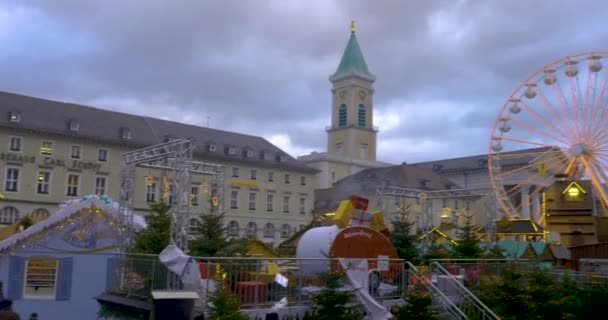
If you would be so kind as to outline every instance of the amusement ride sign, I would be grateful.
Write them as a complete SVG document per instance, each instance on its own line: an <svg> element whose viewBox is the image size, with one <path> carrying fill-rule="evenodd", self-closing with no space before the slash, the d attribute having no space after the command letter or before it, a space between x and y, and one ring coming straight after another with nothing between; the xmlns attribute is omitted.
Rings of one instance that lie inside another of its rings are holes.
<svg viewBox="0 0 608 320"><path fill-rule="evenodd" d="M56 167L64 167L72 169L89 170L97 171L101 169L101 164L97 163L77 160L66 160L45 156L40 158L35 156L7 153L0 153L0 161L7 162L16 162L24 164L29 164L27 163Z"/></svg>

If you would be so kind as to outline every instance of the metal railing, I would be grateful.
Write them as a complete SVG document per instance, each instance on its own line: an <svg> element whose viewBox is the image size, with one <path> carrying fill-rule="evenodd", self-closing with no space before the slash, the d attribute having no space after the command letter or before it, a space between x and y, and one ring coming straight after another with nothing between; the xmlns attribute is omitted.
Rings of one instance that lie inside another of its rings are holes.
<svg viewBox="0 0 608 320"><path fill-rule="evenodd" d="M465 287L464 282L464 275L455 275L451 273L446 269L437 261L431 261L429 266L431 277L431 282L460 309L465 316L466 317L462 319L497 320L501 319L492 310L479 300L475 294Z"/></svg>
<svg viewBox="0 0 608 320"><path fill-rule="evenodd" d="M271 307L282 299L287 299L289 305L309 305L313 295L321 291L323 284L319 274L326 271L343 270L337 259L252 258L204 258L194 257L199 266L205 299L214 292L220 279L224 286L237 295L243 308ZM172 273L155 257L145 257L134 255L125 255L108 258L108 275L106 283L106 292L133 298L148 299L152 290L165 290L170 288L168 282ZM378 301L402 298L407 286L407 274L402 260L384 260L368 259L369 288L365 288ZM345 281L341 289L347 290L358 289L350 287Z"/></svg>
<svg viewBox="0 0 608 320"><path fill-rule="evenodd" d="M458 320L463 319L468 319L467 317L460 308L433 283L430 278L418 270L418 268L409 262L405 262L408 272L408 278L409 290L414 289L415 286L424 288L432 295L433 306L439 311L442 318L447 317L450 319L454 319Z"/></svg>

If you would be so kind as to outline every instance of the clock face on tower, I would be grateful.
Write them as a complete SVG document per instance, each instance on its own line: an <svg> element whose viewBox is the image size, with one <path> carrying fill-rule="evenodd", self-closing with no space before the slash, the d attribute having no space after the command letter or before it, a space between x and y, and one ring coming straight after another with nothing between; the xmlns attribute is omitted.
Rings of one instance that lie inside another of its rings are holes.
<svg viewBox="0 0 608 320"><path fill-rule="evenodd" d="M359 94L360 99L363 100L366 98L367 94L365 91L366 90L359 90L358 94Z"/></svg>

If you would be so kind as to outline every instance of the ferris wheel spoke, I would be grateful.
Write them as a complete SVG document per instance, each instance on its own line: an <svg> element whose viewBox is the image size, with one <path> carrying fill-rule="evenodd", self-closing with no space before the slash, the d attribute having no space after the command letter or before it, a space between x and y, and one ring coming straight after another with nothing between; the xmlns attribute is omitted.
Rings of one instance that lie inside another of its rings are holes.
<svg viewBox="0 0 608 320"><path fill-rule="evenodd" d="M589 136L593 136L596 131L601 128L602 120L606 116L607 108L603 108L601 112L599 117L596 117L597 114L602 105L601 102L608 87L608 76L607 76L602 86L599 96L596 97L594 103L594 107L593 107L591 124L589 128Z"/></svg>
<svg viewBox="0 0 608 320"><path fill-rule="evenodd" d="M565 97L560 89L561 85L560 87L557 81L551 85L551 87L558 103L559 108L561 111L563 116L562 121L567 121L571 125L570 128L575 139L579 138L577 127L578 127L576 123L577 119L574 119L569 113L566 107L565 102Z"/></svg>
<svg viewBox="0 0 608 320"><path fill-rule="evenodd" d="M522 199L523 201L518 205L514 208L515 212L519 212L522 208L524 203L530 203L531 198L536 194L537 194L544 188L552 182L555 178L553 176L549 176L545 178L539 184L535 184L535 187L532 187L533 191L529 193ZM566 165L564 164L563 163L561 167L560 165L560 169L564 166Z"/></svg>
<svg viewBox="0 0 608 320"><path fill-rule="evenodd" d="M552 148L550 147L555 147L554 145L550 145L546 143L534 142L526 140L516 138L500 136L495 136L494 138L497 140L505 140L527 144L541 146L547 147Z"/></svg>
<svg viewBox="0 0 608 320"><path fill-rule="evenodd" d="M608 206L608 198L607 198L605 190L602 183L601 182L596 176L596 174L589 163L584 156L580 156L580 159L588 174L591 179L592 183L597 190L604 206Z"/></svg>
<svg viewBox="0 0 608 320"><path fill-rule="evenodd" d="M608 128L603 128L594 138L590 144L594 149L601 147L607 144L608 144Z"/></svg>
<svg viewBox="0 0 608 320"><path fill-rule="evenodd" d="M567 140L574 140L576 137L574 130L571 129L569 118L562 112L561 116L557 113L561 113L560 112L559 108L553 106L544 95L539 89L538 96L542 104L545 109L552 117L555 123L559 124L563 131L565 131L569 139Z"/></svg>
<svg viewBox="0 0 608 320"><path fill-rule="evenodd" d="M530 113L533 117L554 133L566 140L566 141L571 139L570 138L566 136L563 132L559 131L556 127L550 124L539 114L531 108L526 104L520 101L522 108L527 111L526 112ZM554 118L555 122L559 124L559 118L555 117ZM554 140L558 140L560 139L556 139ZM512 122L514 121L513 119Z"/></svg>
<svg viewBox="0 0 608 320"><path fill-rule="evenodd" d="M563 144L567 145L571 144L569 142L563 139L556 137L553 136L547 133L537 129L533 128L515 120L511 120L511 123L519 127L535 133L553 141L557 141Z"/></svg>
<svg viewBox="0 0 608 320"><path fill-rule="evenodd" d="M505 190L504 195L509 195L509 193L512 193L517 191L519 187L523 185L528 184L538 177L537 176L536 174L532 174L526 178L522 181L508 189ZM567 163L567 162L558 161L551 164L547 166L546 171L553 171L558 172L565 167L566 167ZM544 178L547 179L554 179L553 175L548 175L548 178Z"/></svg>
<svg viewBox="0 0 608 320"><path fill-rule="evenodd" d="M493 155L494 158L499 160L502 159L515 159L525 157L535 157L543 155L556 155L563 154L563 151L561 149L555 150L548 150L546 149L548 148L539 148L547 151L525 152L500 153Z"/></svg>
<svg viewBox="0 0 608 320"><path fill-rule="evenodd" d="M574 124L577 136L580 137L584 134L582 134L581 120L579 117L579 105L576 97L575 88L575 81L574 77L569 76L568 80L570 87L571 105L571 109L574 116ZM572 64L568 63L566 69L567 67L567 72L573 72ZM567 103L567 100L564 96L564 103ZM576 78L578 78L578 74L577 72Z"/></svg>
<svg viewBox="0 0 608 320"><path fill-rule="evenodd" d="M596 80L597 78L597 73L587 72L585 87L585 92L583 97L583 101L582 105L583 109L583 116L587 125L583 126L584 135L586 138L590 138L589 133L589 127L593 118L594 117L589 117L588 110L588 103L589 95L591 87L591 75L593 74ZM587 70L590 70L593 60L590 56L587 65ZM580 84L579 87L580 89Z"/></svg>
<svg viewBox="0 0 608 320"><path fill-rule="evenodd" d="M500 177L504 177L506 176L515 174L529 169L532 169L539 166L543 163L544 163L548 162L545 159L544 161L540 161L527 164L508 171L503 171L496 176Z"/></svg>

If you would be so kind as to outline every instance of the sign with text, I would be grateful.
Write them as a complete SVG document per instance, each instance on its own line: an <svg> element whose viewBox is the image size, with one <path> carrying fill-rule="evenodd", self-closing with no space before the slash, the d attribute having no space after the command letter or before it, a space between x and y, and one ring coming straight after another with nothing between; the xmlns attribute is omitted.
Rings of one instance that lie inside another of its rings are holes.
<svg viewBox="0 0 608 320"><path fill-rule="evenodd" d="M64 167L72 169L83 170L88 170L97 171L101 169L101 164L99 163L82 161L73 159L71 160L64 160L46 156L42 157L38 157L29 155L16 154L8 153L0 153L0 161L9 162L16 162L24 164L36 164L55 167Z"/></svg>

